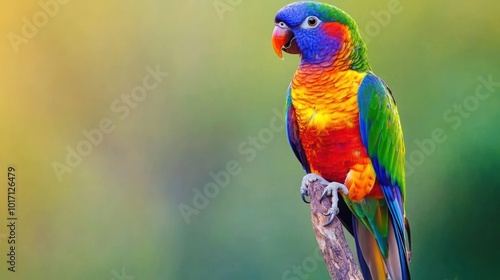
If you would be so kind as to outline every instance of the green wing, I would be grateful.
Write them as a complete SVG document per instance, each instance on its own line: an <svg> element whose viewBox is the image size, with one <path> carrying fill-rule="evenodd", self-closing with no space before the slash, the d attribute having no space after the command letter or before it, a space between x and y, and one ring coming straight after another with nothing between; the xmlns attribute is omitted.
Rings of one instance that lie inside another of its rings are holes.
<svg viewBox="0 0 500 280"><path fill-rule="evenodd" d="M404 203L406 198L405 181L405 150L402 130L398 112L395 101L390 90L383 81L371 73L369 73L364 78L358 90L358 99L360 131L363 143L372 162L376 175L378 181L382 190L388 210L389 218L393 225L402 269L409 274L406 259L407 236L405 225L405 216Z"/></svg>

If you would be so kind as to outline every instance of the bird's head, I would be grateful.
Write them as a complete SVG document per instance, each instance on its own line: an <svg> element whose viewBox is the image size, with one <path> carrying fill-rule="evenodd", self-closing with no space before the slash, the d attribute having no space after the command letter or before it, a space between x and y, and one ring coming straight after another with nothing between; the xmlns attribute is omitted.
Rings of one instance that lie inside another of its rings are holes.
<svg viewBox="0 0 500 280"><path fill-rule="evenodd" d="M348 57L343 59L352 60L366 60L366 47L360 36L356 25L353 19L343 11L333 6L326 4L307 1L309 2L296 2L283 7L277 14L275 18L275 26L272 38L274 50L279 57L283 57L282 51L292 54L300 54L303 62L310 63L321 63L334 60L339 55L341 51L347 51ZM356 61L349 61L350 64Z"/></svg>

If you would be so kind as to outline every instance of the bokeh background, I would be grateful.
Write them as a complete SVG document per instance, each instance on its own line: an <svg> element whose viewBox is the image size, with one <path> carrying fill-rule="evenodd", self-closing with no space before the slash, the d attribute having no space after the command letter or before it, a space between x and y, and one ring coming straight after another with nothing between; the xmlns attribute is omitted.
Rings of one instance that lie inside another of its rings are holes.
<svg viewBox="0 0 500 280"><path fill-rule="evenodd" d="M286 88L298 63L298 57L286 55L284 62L275 56L270 39L276 11L290 1L117 1L3 1L0 5L0 59L1 63L0 142L0 238L0 279L329 279L324 263L314 259L316 245L307 206L300 201L299 184L304 173L289 148L279 115L283 111ZM368 42L370 60L374 71L390 85L398 102L409 159L407 213L411 222L414 248L411 269L415 279L492 279L498 274L499 228L500 96L500 38L499 1L377 1L329 1L353 15ZM17 168L17 272L7 272L7 167L11 164ZM68 149L76 149L86 138L82 131L94 131L107 118L114 127L91 150L58 178L54 163L66 164ZM132 102L120 111L114 106L125 106L122 95L128 96L149 74L148 67L165 73L155 89L148 90L140 102ZM439 128L446 140L421 146ZM479 77L496 82L480 89L482 100L474 95L482 83ZM206 189L212 197L205 200L198 194ZM386 14L394 4L399 12ZM35 31L26 26L36 22ZM233 174L223 177L228 168Z"/></svg>

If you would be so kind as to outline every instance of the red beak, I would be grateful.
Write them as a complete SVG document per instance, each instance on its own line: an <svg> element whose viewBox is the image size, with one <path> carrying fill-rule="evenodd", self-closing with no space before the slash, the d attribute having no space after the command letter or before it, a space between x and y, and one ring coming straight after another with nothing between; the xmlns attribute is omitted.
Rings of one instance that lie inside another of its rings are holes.
<svg viewBox="0 0 500 280"><path fill-rule="evenodd" d="M277 55L281 58L283 58L282 50L284 45L288 42L293 35L293 34L290 30L276 26L273 32L272 37L272 41L274 50Z"/></svg>

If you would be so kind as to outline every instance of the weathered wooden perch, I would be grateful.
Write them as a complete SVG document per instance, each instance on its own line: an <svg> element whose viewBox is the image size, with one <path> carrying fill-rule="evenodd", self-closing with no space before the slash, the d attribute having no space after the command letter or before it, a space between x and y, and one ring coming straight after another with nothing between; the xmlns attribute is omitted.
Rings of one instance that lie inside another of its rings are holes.
<svg viewBox="0 0 500 280"><path fill-rule="evenodd" d="M332 279L341 280L349 279L359 280L363 279L358 266L349 248L344 235L342 223L336 216L332 223L326 227L322 226L327 222L328 217L323 215L331 207L331 199L324 199L321 204L319 201L324 188L320 183L314 182L308 186L308 192L311 202L311 214L313 227L318 244L329 272Z"/></svg>

